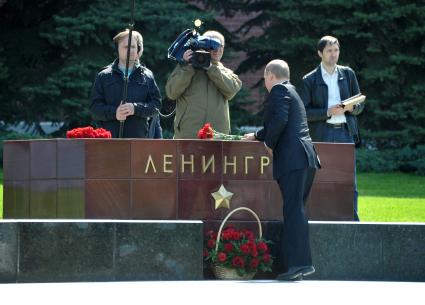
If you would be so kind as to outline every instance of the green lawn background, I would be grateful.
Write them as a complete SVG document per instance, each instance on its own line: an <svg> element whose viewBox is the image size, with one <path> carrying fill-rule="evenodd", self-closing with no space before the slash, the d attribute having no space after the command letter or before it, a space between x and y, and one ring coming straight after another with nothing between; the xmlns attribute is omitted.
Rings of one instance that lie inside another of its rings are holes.
<svg viewBox="0 0 425 305"><path fill-rule="evenodd" d="M425 177L402 173L359 173L357 178L359 197L359 215L361 221L374 222L425 222ZM0 220L3 216L3 171L0 169Z"/></svg>
<svg viewBox="0 0 425 305"><path fill-rule="evenodd" d="M360 173L357 178L359 197L359 216L361 221L392 222L425 222L425 177L410 174L398 173Z"/></svg>

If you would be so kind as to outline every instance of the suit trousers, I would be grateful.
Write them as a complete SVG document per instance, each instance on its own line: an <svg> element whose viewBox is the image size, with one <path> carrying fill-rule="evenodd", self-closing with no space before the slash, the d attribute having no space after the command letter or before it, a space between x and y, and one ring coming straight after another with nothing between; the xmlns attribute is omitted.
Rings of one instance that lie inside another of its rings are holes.
<svg viewBox="0 0 425 305"><path fill-rule="evenodd" d="M294 170L280 177L277 181L279 185L283 200L283 222L281 240L281 250L283 269L298 266L308 266L312 265L309 235L309 229L308 220L305 214L305 207L315 175L316 169L312 168L306 168L299 170Z"/></svg>

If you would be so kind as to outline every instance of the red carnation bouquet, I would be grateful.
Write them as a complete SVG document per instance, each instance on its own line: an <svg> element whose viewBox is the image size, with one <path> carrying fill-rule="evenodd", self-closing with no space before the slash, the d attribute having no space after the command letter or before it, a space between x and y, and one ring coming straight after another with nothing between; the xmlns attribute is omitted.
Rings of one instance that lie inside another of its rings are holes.
<svg viewBox="0 0 425 305"><path fill-rule="evenodd" d="M75 128L69 131L67 131L66 136L68 138L111 138L111 132L105 129L101 128L94 129L94 128L90 126L86 126L88 127Z"/></svg>
<svg viewBox="0 0 425 305"><path fill-rule="evenodd" d="M215 131L211 125L210 123L206 123L198 132L198 138L201 139L211 139L230 140L241 140L243 136L237 135L229 135Z"/></svg>
<svg viewBox="0 0 425 305"><path fill-rule="evenodd" d="M220 266L232 269L236 269L238 275L243 276L248 273L257 272L258 270L265 271L272 271L271 267L273 262L273 258L270 254L269 244L272 243L261 238L255 238L255 237L252 231L243 229L237 230L233 225L227 225L221 234L218 247L216 247L217 237L217 233L214 231L207 232L205 240L204 259L207 264Z"/></svg>

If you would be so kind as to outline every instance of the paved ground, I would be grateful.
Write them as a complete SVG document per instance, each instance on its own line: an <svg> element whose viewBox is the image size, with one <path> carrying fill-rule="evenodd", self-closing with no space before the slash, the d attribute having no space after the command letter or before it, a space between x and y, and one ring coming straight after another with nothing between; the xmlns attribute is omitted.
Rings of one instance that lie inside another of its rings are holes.
<svg viewBox="0 0 425 305"><path fill-rule="evenodd" d="M425 304L425 283L387 282L318 281L283 282L271 281L248 281L244 282L230 281L163 281L151 282L144 282L62 283L38 284L0 284L0 296L1 304L74 304L104 305L109 304L119 305L136 304L171 304L228 305L232 304L239 305L255 304L260 305L273 304L312 304L316 305L345 304L365 305L370 304Z"/></svg>

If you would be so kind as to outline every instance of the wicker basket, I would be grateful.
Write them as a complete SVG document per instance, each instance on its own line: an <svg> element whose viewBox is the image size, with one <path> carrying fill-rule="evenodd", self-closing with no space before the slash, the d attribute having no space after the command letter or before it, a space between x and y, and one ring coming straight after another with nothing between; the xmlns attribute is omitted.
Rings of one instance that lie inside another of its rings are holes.
<svg viewBox="0 0 425 305"><path fill-rule="evenodd" d="M254 271L246 274L242 276L237 273L236 269L223 267L217 265L213 265L212 270L214 274L217 279L228 280L250 280L255 276L256 272ZM262 229L260 220L256 213L250 209L245 207L240 207L231 211L224 219L221 224L217 235L216 244L216 250L217 252L221 234L224 226L227 221L235 212L243 210L250 212L254 216L257 221L259 230L259 237L262 238Z"/></svg>
<svg viewBox="0 0 425 305"><path fill-rule="evenodd" d="M256 272L254 271L246 274L242 276L237 273L236 269L228 268L216 265L212 267L212 270L214 274L217 279L226 280L250 280L255 276Z"/></svg>

